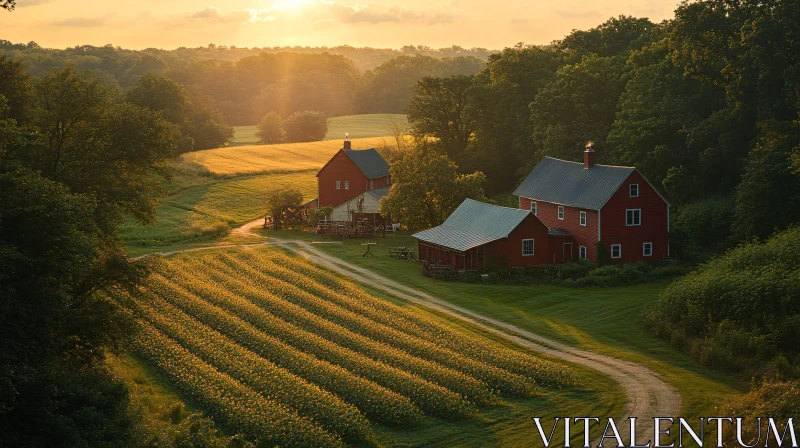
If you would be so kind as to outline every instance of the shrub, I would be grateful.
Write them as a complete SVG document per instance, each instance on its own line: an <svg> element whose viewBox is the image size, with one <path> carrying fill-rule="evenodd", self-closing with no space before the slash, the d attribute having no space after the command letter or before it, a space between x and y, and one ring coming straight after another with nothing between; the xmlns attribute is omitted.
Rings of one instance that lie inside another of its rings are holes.
<svg viewBox="0 0 800 448"><path fill-rule="evenodd" d="M784 430L780 423L789 418L795 418L800 412L800 381L788 381L784 382L776 381L765 383L753 388L748 394L742 396L738 395L733 396L723 405L721 415L728 415L742 417L745 423L743 435L743 442L750 444L759 437L754 424L758 417L774 417L779 431ZM735 431L728 431L728 435L725 446L737 446ZM766 421L762 421L762 441L766 442Z"/></svg>
<svg viewBox="0 0 800 448"><path fill-rule="evenodd" d="M284 130L282 117L276 112L270 112L261 119L257 126L257 135L263 143L269 144L280 143L286 139L286 134Z"/></svg>
<svg viewBox="0 0 800 448"><path fill-rule="evenodd" d="M324 114L316 111L305 111L301 112L297 112L288 117L283 124L288 142L300 142L319 141L324 139L328 131L327 119Z"/></svg>
<svg viewBox="0 0 800 448"><path fill-rule="evenodd" d="M753 242L742 245L723 256L713 260L668 287L655 304L645 310L644 319L650 330L658 336L689 352L700 363L720 369L757 375L793 377L800 373L797 364L800 359L800 291L800 226L776 234L765 243Z"/></svg>
<svg viewBox="0 0 800 448"><path fill-rule="evenodd" d="M674 213L673 225L672 245L683 258L702 260L710 255L720 253L729 248L731 244L731 228L734 217L734 201L730 198L709 198L678 207Z"/></svg>

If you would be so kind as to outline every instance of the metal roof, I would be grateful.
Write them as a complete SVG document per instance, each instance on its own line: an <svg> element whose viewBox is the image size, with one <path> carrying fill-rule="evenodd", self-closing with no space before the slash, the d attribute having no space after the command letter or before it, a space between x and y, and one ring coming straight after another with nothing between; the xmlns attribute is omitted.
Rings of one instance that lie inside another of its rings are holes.
<svg viewBox="0 0 800 448"><path fill-rule="evenodd" d="M537 200L591 210L599 210L612 196L635 169L631 167L612 166L596 164L585 170L583 163L566 161L549 157L545 157L534 169L514 192L514 195Z"/></svg>
<svg viewBox="0 0 800 448"><path fill-rule="evenodd" d="M377 200L381 199L389 193L389 187L381 187L383 188L373 189L375 190L370 190L364 193L371 196Z"/></svg>
<svg viewBox="0 0 800 448"><path fill-rule="evenodd" d="M505 207L484 203L470 199L466 199L447 219L442 225L412 235L417 239L463 252L473 248L508 236L531 212L526 210Z"/></svg>
<svg viewBox="0 0 800 448"><path fill-rule="evenodd" d="M556 236L561 237L570 236L570 233L564 229L558 228L548 228L548 235L551 236Z"/></svg>
<svg viewBox="0 0 800 448"><path fill-rule="evenodd" d="M389 165L375 149L371 148L372 149L361 150L343 149L344 153L351 159L368 179L372 179L384 177L389 175Z"/></svg>

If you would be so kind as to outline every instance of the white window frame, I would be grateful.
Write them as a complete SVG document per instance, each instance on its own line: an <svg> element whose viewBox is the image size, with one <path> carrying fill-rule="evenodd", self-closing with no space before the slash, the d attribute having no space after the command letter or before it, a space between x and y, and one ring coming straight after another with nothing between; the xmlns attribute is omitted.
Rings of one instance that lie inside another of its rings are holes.
<svg viewBox="0 0 800 448"><path fill-rule="evenodd" d="M557 215L559 220L564 220L565 218L565 211L564 206L559 205L557 211Z"/></svg>
<svg viewBox="0 0 800 448"><path fill-rule="evenodd" d="M580 222L579 220L580 226L587 226L587 212L585 211L580 211Z"/></svg>
<svg viewBox="0 0 800 448"><path fill-rule="evenodd" d="M336 189L339 190L341 189L341 181L337 180L336 183Z"/></svg>
<svg viewBox="0 0 800 448"><path fill-rule="evenodd" d="M579 246L579 259L583 260L587 260L588 258L588 254L586 246Z"/></svg>
<svg viewBox="0 0 800 448"><path fill-rule="evenodd" d="M535 244L534 239L523 239L522 242L522 256L534 256L535 252ZM525 246L527 241L530 241L531 248L531 252L530 253L526 253L526 248Z"/></svg>
<svg viewBox="0 0 800 448"><path fill-rule="evenodd" d="M344 188L345 190L349 190L349 185L350 187L349 181L345 181L344 184Z"/></svg>
<svg viewBox="0 0 800 448"><path fill-rule="evenodd" d="M653 243L651 242L644 242L642 248L642 253L643 257L649 257L653 256ZM649 254L646 248L648 248L649 246Z"/></svg>
<svg viewBox="0 0 800 448"><path fill-rule="evenodd" d="M626 209L626 226L641 226L642 218L642 213L640 208L638 209ZM634 223L629 223L628 218L629 211L630 212L638 212L638 222Z"/></svg>
<svg viewBox="0 0 800 448"><path fill-rule="evenodd" d="M538 209L537 202L533 201L531 201L530 204L530 208L531 212L535 215L537 215Z"/></svg>
<svg viewBox="0 0 800 448"><path fill-rule="evenodd" d="M639 189L639 184L629 184L629 196L632 197L639 197L640 187ZM635 195L634 192L634 186L635 188Z"/></svg>
<svg viewBox="0 0 800 448"><path fill-rule="evenodd" d="M618 259L622 258L622 245L620 244L612 244L610 247L610 257L613 259ZM614 256L615 247L617 250L618 248L618 255Z"/></svg>

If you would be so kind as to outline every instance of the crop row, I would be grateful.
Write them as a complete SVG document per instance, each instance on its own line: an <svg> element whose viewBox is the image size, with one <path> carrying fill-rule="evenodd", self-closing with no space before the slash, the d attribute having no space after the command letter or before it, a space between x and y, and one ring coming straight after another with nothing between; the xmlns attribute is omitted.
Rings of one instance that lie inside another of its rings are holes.
<svg viewBox="0 0 800 448"><path fill-rule="evenodd" d="M226 425L264 446L327 447L343 446L341 439L327 432L309 419L300 416L276 401L268 399L204 362L147 323L137 321L138 331L132 342L133 350L162 372L184 393L188 395L211 415Z"/></svg>
<svg viewBox="0 0 800 448"><path fill-rule="evenodd" d="M476 358L514 373L528 377L543 385L563 386L573 383L574 379L572 371L569 367L507 348L488 344L479 339L465 335L420 314L397 306L387 301L372 297L352 283L325 271L310 263L275 251L255 251L250 250L234 252L236 259L226 255L223 259L253 266L270 266L271 273L315 293L324 290L329 291L328 299L349 310L388 325L393 325L414 336L433 339L444 347L456 352Z"/></svg>
<svg viewBox="0 0 800 448"><path fill-rule="evenodd" d="M226 336L236 343L281 367L331 392L356 407L370 418L387 425L404 426L416 423L421 415L419 411L408 398L361 377L339 366L320 359L283 342L273 335L267 334L241 319L209 303L159 275L154 275L151 279L149 290L206 325Z"/></svg>
<svg viewBox="0 0 800 448"><path fill-rule="evenodd" d="M430 381L460 393L475 404L484 405L496 402L496 394L483 382L461 372L434 362L423 359L383 343L378 342L318 316L302 307L269 293L261 284L263 279L245 270L239 270L240 276L236 278L226 265L210 262L213 269L193 272L191 277L200 276L210 282L225 280L226 287L258 306L280 318L291 322L307 331L314 333L330 341L411 373L416 374Z"/></svg>
<svg viewBox="0 0 800 448"><path fill-rule="evenodd" d="M232 275L237 272L239 276L246 276L248 281L257 285L261 288L307 309L320 317L328 320L369 338L379 341L420 357L431 360L466 373L482 381L504 394L514 396L532 396L536 389L531 380L441 347L422 338L409 335L391 326L382 324L341 307L326 299L328 295L323 298L318 297L293 284L272 275L284 269L275 263L265 261L258 266L267 272L257 271L245 263L219 275ZM212 261L211 267L218 270L220 265L214 265ZM214 260L207 256L200 260Z"/></svg>
<svg viewBox="0 0 800 448"><path fill-rule="evenodd" d="M245 299L212 282L195 281L195 276L179 269L176 280L181 281L196 294L216 306L261 330L298 349L339 366L407 397L417 406L430 415L451 419L463 418L474 413L477 409L460 395L441 386L429 382L420 377L372 359L347 348L340 346L277 317L254 305ZM184 301L175 304L180 307L196 305L196 301ZM167 286L178 287L163 277L155 276ZM196 310L187 311L190 315L199 316Z"/></svg>
<svg viewBox="0 0 800 448"><path fill-rule="evenodd" d="M357 408L344 402L337 397L234 343L230 339L211 329L159 298L145 293L133 301L139 314L160 331L180 344L195 355L244 384L259 392L267 398L273 398L322 425L325 429L338 435L348 442L368 441L372 434L369 422Z"/></svg>

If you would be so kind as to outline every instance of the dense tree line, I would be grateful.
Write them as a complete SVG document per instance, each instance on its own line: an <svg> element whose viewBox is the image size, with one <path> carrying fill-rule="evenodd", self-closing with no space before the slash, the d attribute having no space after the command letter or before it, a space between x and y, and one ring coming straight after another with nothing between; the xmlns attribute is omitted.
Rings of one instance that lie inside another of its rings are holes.
<svg viewBox="0 0 800 448"><path fill-rule="evenodd" d="M467 50L457 47L436 50L426 47L407 46L400 50L343 47L327 48L307 48L303 47L250 49L216 46L167 50L150 49L139 51L128 50L108 45L103 47L81 46L62 50L42 49L34 42L23 45L0 40L0 53L22 62L31 74L38 77L54 68L61 68L68 63L80 70L91 70L107 84L116 84L124 90L134 88L148 76L159 75L177 82L182 88L190 105L199 109L196 113L221 124L254 125L268 112L275 112L287 117L299 111L317 110L331 117L359 113L401 113L411 99L410 87L424 76L448 76L458 74L474 74L481 70L490 52L484 49ZM364 63L364 57L373 62ZM204 132L214 132L212 127ZM200 150L206 146L198 143Z"/></svg>
<svg viewBox="0 0 800 448"><path fill-rule="evenodd" d="M797 35L797 2L728 0L708 0L681 4L674 19L656 25L645 19L620 16L587 31L576 31L549 46L518 46L490 56L486 69L467 80L459 75L447 78L424 77L417 85L408 112L413 134L434 138L466 173L480 168L487 176L490 195L508 191L545 155L580 162L586 141L594 141L599 163L634 166L671 198L675 206L676 229L676 247L684 254L710 254L752 237L763 237L800 220L800 181L798 159L800 152L800 39Z"/></svg>
<svg viewBox="0 0 800 448"><path fill-rule="evenodd" d="M0 57L0 177L0 341L0 446L135 446L138 420L132 411L126 386L109 372L103 360L105 352L124 340L128 332L127 320L102 293L110 288L133 288L148 274L148 262L129 260L117 230L127 216L144 223L153 222L163 178L170 175L171 160L178 154L179 141L173 126L162 113L127 102L116 86L105 83L90 71L80 72L70 65L31 79L20 63Z"/></svg>

